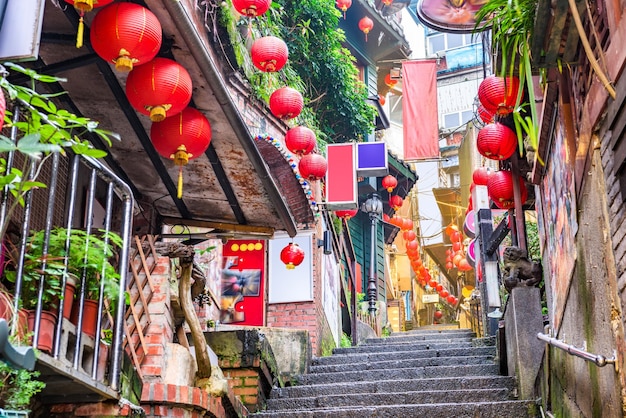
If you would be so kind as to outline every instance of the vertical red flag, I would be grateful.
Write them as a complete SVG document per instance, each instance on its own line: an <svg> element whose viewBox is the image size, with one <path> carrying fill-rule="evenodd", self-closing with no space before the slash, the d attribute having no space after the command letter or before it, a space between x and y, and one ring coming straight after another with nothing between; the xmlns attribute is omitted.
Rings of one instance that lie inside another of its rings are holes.
<svg viewBox="0 0 626 418"><path fill-rule="evenodd" d="M420 60L418 61L405 61L402 66L403 96L402 95L404 139L404 161L434 158L439 157L439 144L437 94L436 88L437 82L436 60Z"/></svg>

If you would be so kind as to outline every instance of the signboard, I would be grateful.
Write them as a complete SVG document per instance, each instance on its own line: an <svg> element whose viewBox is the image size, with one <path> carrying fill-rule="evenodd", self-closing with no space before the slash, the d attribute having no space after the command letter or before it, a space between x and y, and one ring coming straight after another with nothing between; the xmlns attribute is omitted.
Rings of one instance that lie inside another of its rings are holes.
<svg viewBox="0 0 626 418"><path fill-rule="evenodd" d="M439 301L439 294L424 294L422 297L422 301L424 304L433 303L438 303Z"/></svg>
<svg viewBox="0 0 626 418"><path fill-rule="evenodd" d="M273 239L269 241L269 274L268 278L269 294L269 303L279 303L313 301L313 285L312 258L313 250L311 233L300 233L292 239L285 234L276 233ZM287 269L285 265L280 259L280 251L291 242L298 244L305 254L302 264L291 270Z"/></svg>
<svg viewBox="0 0 626 418"><path fill-rule="evenodd" d="M4 8L4 15L0 23L0 59L4 61L17 61L36 60L38 57L44 10L45 0L0 0L0 15Z"/></svg>
<svg viewBox="0 0 626 418"><path fill-rule="evenodd" d="M387 157L388 155L385 142L367 142L365 143L357 143L357 175L361 177L376 177L383 176L388 174L388 162Z"/></svg>
<svg viewBox="0 0 626 418"><path fill-rule="evenodd" d="M358 208L357 180L356 175L356 148L354 143L345 143L341 144L327 144L327 170L325 186L326 186L326 204L328 210L354 209Z"/></svg>

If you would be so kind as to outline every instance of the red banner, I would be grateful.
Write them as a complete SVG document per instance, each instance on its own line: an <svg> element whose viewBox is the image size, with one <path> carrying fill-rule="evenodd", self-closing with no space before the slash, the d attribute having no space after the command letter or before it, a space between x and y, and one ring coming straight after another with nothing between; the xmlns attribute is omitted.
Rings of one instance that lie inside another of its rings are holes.
<svg viewBox="0 0 626 418"><path fill-rule="evenodd" d="M407 161L434 158L439 158L439 144L437 94L436 60L421 60L417 61L403 61L402 70L403 94L402 98L404 137L404 160Z"/></svg>

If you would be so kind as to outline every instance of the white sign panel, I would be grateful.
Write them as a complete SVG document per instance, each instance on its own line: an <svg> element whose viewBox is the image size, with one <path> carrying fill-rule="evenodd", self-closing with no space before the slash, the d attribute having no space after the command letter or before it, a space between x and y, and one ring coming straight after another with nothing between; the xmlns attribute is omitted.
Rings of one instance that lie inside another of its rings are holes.
<svg viewBox="0 0 626 418"><path fill-rule="evenodd" d="M0 0L0 9L6 4L6 8L0 31L0 59L4 61L12 60L17 61L34 60L38 58L45 0Z"/></svg>
<svg viewBox="0 0 626 418"><path fill-rule="evenodd" d="M313 300L312 257L312 239L310 233L300 234L293 238L293 242L299 245L305 254L304 262L290 271L280 259L280 254L283 248L289 244L292 239L285 235L280 236L277 232L274 239L268 241L268 254L269 262L268 277L269 303L280 303L309 301Z"/></svg>
<svg viewBox="0 0 626 418"><path fill-rule="evenodd" d="M438 303L439 301L439 295L437 294L424 294L422 297L422 301L424 304L431 303Z"/></svg>

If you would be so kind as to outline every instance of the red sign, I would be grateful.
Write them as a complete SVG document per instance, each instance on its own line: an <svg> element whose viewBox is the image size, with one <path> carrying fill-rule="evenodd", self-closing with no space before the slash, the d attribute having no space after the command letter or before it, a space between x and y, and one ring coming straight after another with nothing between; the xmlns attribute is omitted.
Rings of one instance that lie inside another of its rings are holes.
<svg viewBox="0 0 626 418"><path fill-rule="evenodd" d="M327 170L325 186L326 188L326 201L327 209L331 210L354 209L358 207L357 183L356 170L356 148L353 143L342 144L331 144L327 145Z"/></svg>

